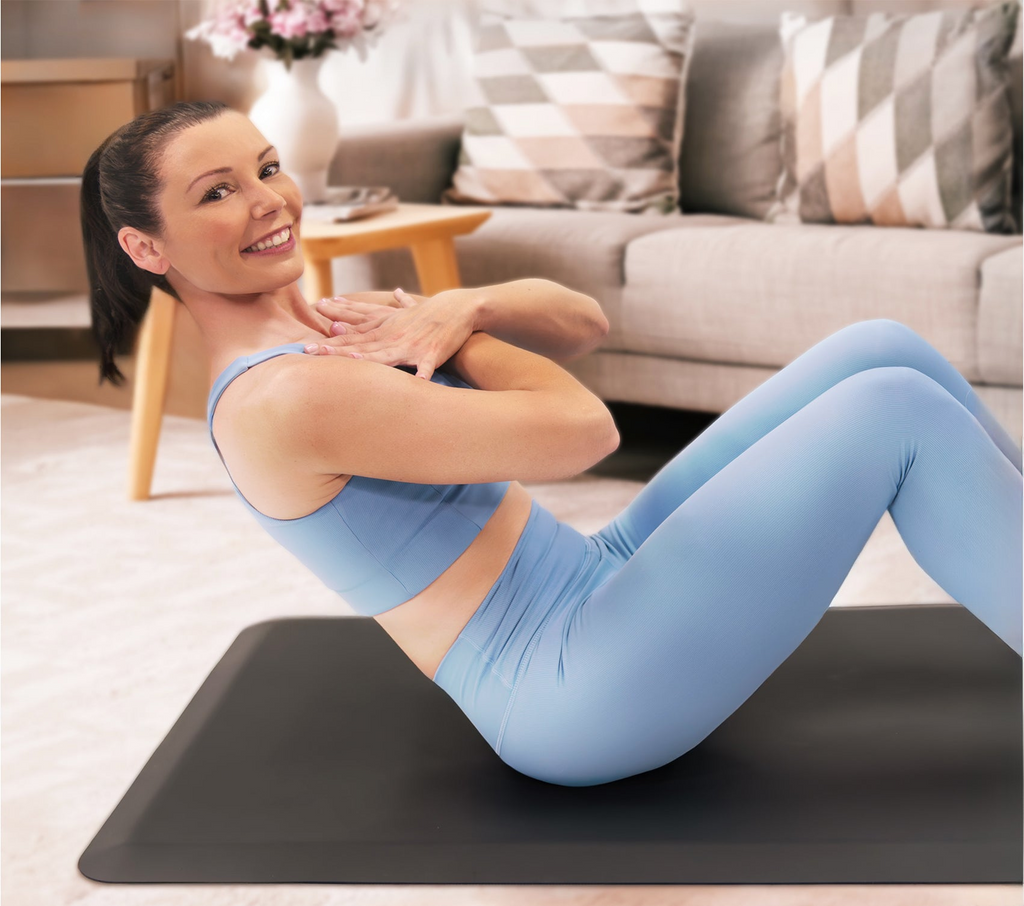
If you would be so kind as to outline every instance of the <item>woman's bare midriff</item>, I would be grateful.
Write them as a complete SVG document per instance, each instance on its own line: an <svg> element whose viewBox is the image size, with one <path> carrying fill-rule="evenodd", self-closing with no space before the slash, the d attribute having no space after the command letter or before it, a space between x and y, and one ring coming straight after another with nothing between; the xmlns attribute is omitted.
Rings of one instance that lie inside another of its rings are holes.
<svg viewBox="0 0 1024 906"><path fill-rule="evenodd" d="M426 676L433 678L442 659L485 598L506 565L527 523L533 498L519 482L512 480L502 501L470 545L435 581L409 601L374 617Z"/></svg>
<svg viewBox="0 0 1024 906"><path fill-rule="evenodd" d="M428 678L433 679L440 662L491 589L507 563L527 523L532 505L532 495L517 481L511 481L503 499L471 544L438 578L411 599L373 618ZM236 378L225 390L214 413L213 432L235 485L254 508L271 518L294 519L312 512L340 493L352 476L348 475L292 474L286 487L278 474L261 474L258 464L241 453L253 439L233 438L231 411L243 398L245 381Z"/></svg>

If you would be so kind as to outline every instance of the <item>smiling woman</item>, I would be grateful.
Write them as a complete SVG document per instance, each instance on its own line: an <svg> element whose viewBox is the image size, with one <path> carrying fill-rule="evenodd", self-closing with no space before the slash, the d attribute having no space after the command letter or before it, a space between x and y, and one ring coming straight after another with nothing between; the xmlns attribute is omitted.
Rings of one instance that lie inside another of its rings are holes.
<svg viewBox="0 0 1024 906"><path fill-rule="evenodd" d="M119 335L141 319L151 285L167 290L189 310L206 342L211 368L209 432L238 496L261 525L361 613L372 615L429 678L503 570L536 505L516 477L558 477L579 472L606 455L617 436L611 416L600 400L551 360L474 330L468 307L440 297L418 299L417 315L455 341L451 374L437 367L427 381L374 361L303 354L304 346L331 338L331 320L307 304L299 289L302 197L265 138L245 116L221 104L183 103L140 117L116 132L92 155L83 177L82 222L91 275L93 323L104 350L102 376L119 377L111 356ZM553 323L590 326L576 314L578 294L566 293L573 306ZM311 419L290 420L300 410Z"/></svg>
<svg viewBox="0 0 1024 906"><path fill-rule="evenodd" d="M603 402L549 358L488 335L437 296L389 315L420 338L437 329L462 343L428 381L368 358L304 354L304 345L330 336L330 321L307 305L299 290L302 198L248 118L221 105L184 104L147 114L119 130L92 156L83 177L82 210L95 322L107 340L142 317L150 285L165 287L192 313L207 344L213 369L207 413L209 433L240 499L265 530L359 613L374 617L424 674L456 701L500 759L527 776L567 786L594 785L654 769L686 753L726 719L794 651L825 613L879 520L888 511L917 563L1018 655L1022 655L1022 479L1020 450L954 366L913 330L888 318L853 323L821 341L742 398L668 463L619 515L595 533L583 534L539 505L519 482L570 479L599 461L619 444L616 426ZM579 303L533 282L504 285L504 293L539 293L554 307ZM585 314L586 330L604 328Z"/></svg>
<svg viewBox="0 0 1024 906"><path fill-rule="evenodd" d="M309 309L296 283L304 268L298 244L302 205L299 190L274 157L274 149L244 115L219 102L193 102L174 105L140 116L111 135L92 155L83 174L81 213L90 282L93 331L101 350L101 381L124 382L113 358L124 334L141 321L153 285L183 303L197 322L217 363L278 343L308 341L328 335L330 320Z"/></svg>

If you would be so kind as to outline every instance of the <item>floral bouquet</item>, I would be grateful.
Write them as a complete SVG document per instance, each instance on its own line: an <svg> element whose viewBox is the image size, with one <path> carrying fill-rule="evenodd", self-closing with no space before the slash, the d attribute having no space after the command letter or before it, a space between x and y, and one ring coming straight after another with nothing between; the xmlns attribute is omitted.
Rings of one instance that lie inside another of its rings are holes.
<svg viewBox="0 0 1024 906"><path fill-rule="evenodd" d="M383 28L399 12L400 0L236 0L218 9L216 14L185 33L185 38L207 40L216 56L232 61L238 52L247 48L258 50L267 46L288 70L293 60L318 57L330 49L355 48L362 62L366 62L368 45L378 37Z"/></svg>

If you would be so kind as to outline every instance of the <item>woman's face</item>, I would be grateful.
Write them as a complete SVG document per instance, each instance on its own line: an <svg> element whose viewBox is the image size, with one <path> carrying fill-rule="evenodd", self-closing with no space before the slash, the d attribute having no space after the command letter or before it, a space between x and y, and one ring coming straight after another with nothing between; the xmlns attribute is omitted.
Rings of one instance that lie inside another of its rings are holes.
<svg viewBox="0 0 1024 906"><path fill-rule="evenodd" d="M183 280L204 291L225 294L246 294L272 291L296 281L303 272L298 233L303 201L297 185L279 166L276 150L243 113L230 111L182 131L167 144L161 164L162 190L159 202L165 223L161 251L170 264L168 278L178 291ZM271 240L284 236L285 241L276 247ZM256 242L263 242L266 248L258 251Z"/></svg>

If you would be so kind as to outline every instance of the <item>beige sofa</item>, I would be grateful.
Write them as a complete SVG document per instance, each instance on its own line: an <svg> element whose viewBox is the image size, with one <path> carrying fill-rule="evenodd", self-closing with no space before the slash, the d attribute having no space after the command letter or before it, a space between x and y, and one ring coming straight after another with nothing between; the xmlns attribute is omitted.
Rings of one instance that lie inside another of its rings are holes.
<svg viewBox="0 0 1024 906"><path fill-rule="evenodd" d="M778 168L777 113L772 73L782 60L774 24L699 20L690 74L680 176L683 213L648 215L494 206L492 217L473 234L455 241L464 286L479 286L529 277L544 277L593 296L601 305L612 327L600 350L565 366L602 399L721 413L817 341L853 322L881 317L903 322L929 341L962 372L1016 440L1021 442L1024 395L1022 324L1022 237L958 231L763 222ZM438 202L455 169L462 126L461 115L345 130L328 180L333 184L389 184L403 201ZM418 286L409 253L398 250L335 260L336 291ZM1012 57L1017 158L1017 209L1019 218L1021 95L1019 28ZM737 75L739 57L747 67Z"/></svg>

